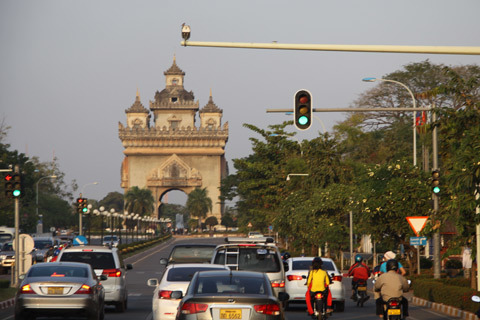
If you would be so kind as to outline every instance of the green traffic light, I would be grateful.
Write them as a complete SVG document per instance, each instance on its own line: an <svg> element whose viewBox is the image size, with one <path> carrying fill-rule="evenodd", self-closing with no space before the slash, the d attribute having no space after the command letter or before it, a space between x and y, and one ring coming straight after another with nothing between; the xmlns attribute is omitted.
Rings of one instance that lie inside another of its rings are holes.
<svg viewBox="0 0 480 320"><path fill-rule="evenodd" d="M88 208L82 208L82 212L85 213L88 211Z"/></svg>
<svg viewBox="0 0 480 320"><path fill-rule="evenodd" d="M19 197L21 195L21 191L17 189L18 190L13 190L13 191L12 193L14 197Z"/></svg>
<svg viewBox="0 0 480 320"><path fill-rule="evenodd" d="M298 118L298 122L300 125L304 125L308 124L309 120L307 116L302 116Z"/></svg>
<svg viewBox="0 0 480 320"><path fill-rule="evenodd" d="M436 186L433 188L433 193L438 194L440 191L440 187Z"/></svg>

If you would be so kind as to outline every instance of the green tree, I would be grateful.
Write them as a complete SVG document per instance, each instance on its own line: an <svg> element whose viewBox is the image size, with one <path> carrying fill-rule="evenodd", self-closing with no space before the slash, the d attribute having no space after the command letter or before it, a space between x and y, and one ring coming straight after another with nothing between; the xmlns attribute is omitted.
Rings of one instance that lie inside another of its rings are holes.
<svg viewBox="0 0 480 320"><path fill-rule="evenodd" d="M98 206L103 206L108 209L114 208L117 212L123 212L124 210L124 196L122 193L118 192L109 192L103 199L99 201Z"/></svg>
<svg viewBox="0 0 480 320"><path fill-rule="evenodd" d="M151 190L147 189L141 189L136 186L131 187L125 195L125 208L129 213L133 213L138 214L141 216L151 215L153 211L154 203L154 199Z"/></svg>
<svg viewBox="0 0 480 320"><path fill-rule="evenodd" d="M189 194L186 203L186 207L191 215L198 218L198 226L201 233L201 229L202 231L201 224L201 220L206 217L207 213L212 210L212 200L208 196L208 190L205 188L201 188L197 187Z"/></svg>
<svg viewBox="0 0 480 320"><path fill-rule="evenodd" d="M213 229L211 228L218 224L218 220L215 216L211 216L205 219L205 225L209 227L209 230Z"/></svg>

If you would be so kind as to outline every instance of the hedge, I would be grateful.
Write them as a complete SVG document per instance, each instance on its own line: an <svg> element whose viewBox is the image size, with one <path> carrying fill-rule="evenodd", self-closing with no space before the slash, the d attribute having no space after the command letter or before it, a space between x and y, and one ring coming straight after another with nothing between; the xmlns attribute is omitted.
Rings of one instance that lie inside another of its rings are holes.
<svg viewBox="0 0 480 320"><path fill-rule="evenodd" d="M440 303L458 308L462 310L469 311L475 313L479 307L478 303L473 302L470 298L474 295L479 295L479 292L471 288L447 284L451 282L444 279L426 279L418 278L412 281L412 286L415 296L433 302Z"/></svg>

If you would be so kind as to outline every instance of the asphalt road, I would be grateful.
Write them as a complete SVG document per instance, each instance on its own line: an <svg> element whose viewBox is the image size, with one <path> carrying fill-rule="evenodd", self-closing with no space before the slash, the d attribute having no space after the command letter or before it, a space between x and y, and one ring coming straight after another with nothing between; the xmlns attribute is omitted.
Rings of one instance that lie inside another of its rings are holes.
<svg viewBox="0 0 480 320"><path fill-rule="evenodd" d="M128 303L128 310L124 313L116 313L113 307L106 307L105 320L152 320L151 308L151 304L153 288L147 286L147 280L150 278L161 278L164 268L159 263L160 258L167 257L173 245L179 243L213 243L218 244L223 242L223 238L175 238L168 241L146 251L126 259L126 262L133 264L133 269L128 272L127 278L129 294ZM379 319L375 314L375 303L372 297L363 308L356 306L352 301L348 300L344 312L335 312L331 319L355 319L359 320L368 319ZM433 312L430 310L422 307L411 305L409 320L435 320L456 319L451 317ZM304 304L292 305L292 307L286 313L287 320L310 320L306 313L306 307ZM13 320L13 308L0 310L0 320ZM350 292L350 279L343 279L347 294ZM48 318L38 318L43 320Z"/></svg>

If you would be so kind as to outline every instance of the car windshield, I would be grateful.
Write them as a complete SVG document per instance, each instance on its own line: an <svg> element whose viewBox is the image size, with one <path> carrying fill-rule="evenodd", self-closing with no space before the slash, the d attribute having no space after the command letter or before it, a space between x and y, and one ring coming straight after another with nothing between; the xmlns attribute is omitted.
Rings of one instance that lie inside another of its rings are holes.
<svg viewBox="0 0 480 320"><path fill-rule="evenodd" d="M214 246L206 247L200 247L190 246L188 247L176 247L172 253L170 258L170 262L181 263L210 263L215 247Z"/></svg>
<svg viewBox="0 0 480 320"><path fill-rule="evenodd" d="M183 267L181 268L173 268L169 270L167 277L167 281L190 281L195 273L195 272L200 271L216 270L220 270L224 268L204 267Z"/></svg>
<svg viewBox="0 0 480 320"><path fill-rule="evenodd" d="M111 252L77 252L73 251L71 252L64 252L61 257L61 261L80 262L87 263L91 265L95 269L115 269L115 262L113 256Z"/></svg>
<svg viewBox="0 0 480 320"><path fill-rule="evenodd" d="M292 270L309 270L312 264L312 260L294 260L292 263ZM322 269L324 270L331 271L335 272L335 268L332 262L331 261L323 260Z"/></svg>
<svg viewBox="0 0 480 320"><path fill-rule="evenodd" d="M50 266L46 266L31 268L28 273L27 277L77 277L86 278L88 277L88 273L87 269L83 267L59 266Z"/></svg>
<svg viewBox="0 0 480 320"><path fill-rule="evenodd" d="M53 245L52 242L53 241L45 240L35 240L34 242L35 244L35 248L40 249L46 249Z"/></svg>
<svg viewBox="0 0 480 320"><path fill-rule="evenodd" d="M204 277L200 276L197 280L194 292L197 294L213 294L217 293L222 294L230 294L234 293L239 294L260 294L265 295L266 293L264 279L259 277L237 277L239 276Z"/></svg>
<svg viewBox="0 0 480 320"><path fill-rule="evenodd" d="M0 232L0 242L3 242L13 240L13 237L9 234L1 234Z"/></svg>
<svg viewBox="0 0 480 320"><path fill-rule="evenodd" d="M236 266L238 263L238 270L244 270L264 272L281 272L281 267L280 262L275 250L267 248L239 247L238 262L237 261L237 254L227 254L227 261L225 264L225 249L219 250L216 255L214 261L215 264L223 264Z"/></svg>
<svg viewBox="0 0 480 320"><path fill-rule="evenodd" d="M1 251L13 251L13 247L11 243L5 243L1 249Z"/></svg>

